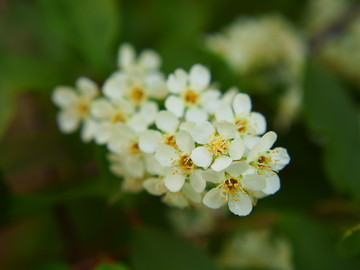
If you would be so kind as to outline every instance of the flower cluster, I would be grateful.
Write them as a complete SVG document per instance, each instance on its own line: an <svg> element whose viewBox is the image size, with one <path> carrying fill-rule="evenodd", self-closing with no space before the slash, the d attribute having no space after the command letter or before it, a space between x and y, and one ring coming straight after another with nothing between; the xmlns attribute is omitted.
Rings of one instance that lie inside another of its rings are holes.
<svg viewBox="0 0 360 270"><path fill-rule="evenodd" d="M279 127L285 128L288 127L297 113L302 101L302 94L301 83L306 55L305 44L302 37L286 19L276 15L268 15L260 17L240 17L221 32L209 35L206 39L206 45L209 50L223 58L232 70L243 78L247 78L253 88L257 88L263 91L269 90L269 86L273 88L284 87L286 91L282 96L277 114L276 121Z"/></svg>
<svg viewBox="0 0 360 270"><path fill-rule="evenodd" d="M360 87L360 71L359 67L360 57L360 17L357 15L341 33L341 35L336 35L327 41L319 52L320 58L332 68L344 77L350 79ZM306 21L308 35L311 36L315 35L326 29L329 25L338 20L341 15L346 13L347 9L351 8L352 1L346 0L311 0L309 4L307 15L304 21Z"/></svg>
<svg viewBox="0 0 360 270"><path fill-rule="evenodd" d="M86 78L79 78L75 88L65 87L56 88L53 95L53 101L61 110L58 116L59 128L66 133L74 132L80 125L83 141L93 140L98 144L107 145L111 172L123 178L123 191L137 191L144 189L151 194L161 196L166 203L180 207L195 206L202 202L207 206L215 209L227 204L231 212L241 216L248 215L258 199L276 192L280 187L280 181L277 173L291 160L285 148L272 148L278 136L272 131L266 133L266 120L260 113L253 112L250 97L234 89L223 95L219 89L215 89L211 84L211 74L205 66L198 64L193 65L189 72L179 68L166 78L160 70L160 57L152 50L144 50L138 57L131 45L125 44L119 49L118 68L105 82L100 91L94 82Z"/></svg>

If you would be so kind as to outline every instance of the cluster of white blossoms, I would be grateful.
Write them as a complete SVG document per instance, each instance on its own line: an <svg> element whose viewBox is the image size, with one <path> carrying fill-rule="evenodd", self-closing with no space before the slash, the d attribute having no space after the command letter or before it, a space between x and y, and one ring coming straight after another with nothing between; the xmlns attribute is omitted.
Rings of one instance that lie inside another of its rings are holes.
<svg viewBox="0 0 360 270"><path fill-rule="evenodd" d="M61 86L56 88L53 94L53 101L60 109L58 123L61 130L66 133L75 132L80 125L83 141L93 140L98 144L106 145L109 152L110 171L123 178L123 191L138 191L144 189L151 194L161 196L166 203L182 208L202 204L215 209L227 204L231 212L241 216L248 215L259 198L275 193L280 187L278 172L286 166L290 159L286 149L280 147L272 148L278 136L272 131L266 133L266 120L261 114L253 111L249 96L234 89L222 95L221 91L212 87L210 72L204 65L194 64L188 72L182 69L177 69L166 78L160 70L160 57L152 50L145 50L137 56L132 46L126 44L120 47L118 61L118 70L107 79L100 91L95 83L86 78L79 78L75 88Z"/></svg>
<svg viewBox="0 0 360 270"><path fill-rule="evenodd" d="M360 60L360 17L358 16L351 21L351 22L342 33L327 41L319 52L321 59L336 71L340 73L343 76L355 82L360 87L360 70L359 66ZM308 10L305 20L307 27L307 31L309 36L315 35L324 30L331 24L339 19L339 17L343 15L353 2L349 0L310 0Z"/></svg>
<svg viewBox="0 0 360 270"><path fill-rule="evenodd" d="M268 15L259 17L240 17L227 27L220 33L212 34L207 37L205 42L208 49L223 58L232 70L243 78L249 78L253 77L252 84L261 89L264 88L268 90L271 85L281 85L285 86L286 90L280 101L279 107L276 119L279 127L286 128L291 122L296 115L302 100L302 94L301 83L306 55L305 44L303 38L287 20L277 15Z"/></svg>

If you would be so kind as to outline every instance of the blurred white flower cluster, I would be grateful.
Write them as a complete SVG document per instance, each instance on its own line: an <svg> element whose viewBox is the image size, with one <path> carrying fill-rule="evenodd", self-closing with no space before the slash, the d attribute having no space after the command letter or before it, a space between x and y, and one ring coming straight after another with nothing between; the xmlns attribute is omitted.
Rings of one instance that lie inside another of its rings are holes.
<svg viewBox="0 0 360 270"><path fill-rule="evenodd" d="M346 28L343 33L332 38L328 41L319 53L321 58L331 67L345 77L355 82L360 87L360 19L358 15ZM346 11L354 1L344 0L311 0L309 3L308 12L305 21L307 25L307 30L309 35L315 35L322 31L334 22L338 20L341 15L346 13Z"/></svg>
<svg viewBox="0 0 360 270"><path fill-rule="evenodd" d="M124 191L139 191L144 188L150 194L162 196L164 202L181 208L202 204L215 209L227 204L231 212L241 216L248 215L259 198L275 193L280 187L280 181L277 173L287 165L290 159L286 149L280 147L272 148L278 136L272 131L266 133L266 120L260 113L253 112L250 97L234 89L222 95L219 89L214 89L211 85L211 76L209 71L204 65L194 64L188 72L182 69L177 69L166 78L160 70L160 57L152 50L145 50L137 56L132 46L126 44L120 47L118 61L118 70L107 79L100 91L95 83L86 78L77 79L75 88L61 86L56 88L53 94L53 101L60 109L58 120L59 127L65 133L75 132L81 124L82 140L87 141L93 140L98 144L103 144L107 146L111 171L124 179L122 187Z"/></svg>
<svg viewBox="0 0 360 270"><path fill-rule="evenodd" d="M223 58L232 69L243 78L254 76L254 81L263 83L259 87L268 89L282 84L286 90L280 101L277 117L278 126L283 128L288 126L295 116L302 101L302 94L301 83L306 53L304 41L300 34L293 28L291 24L280 16L272 15L269 15L256 18L250 17L241 17L235 21L220 33L209 35L206 39L206 44L209 50Z"/></svg>

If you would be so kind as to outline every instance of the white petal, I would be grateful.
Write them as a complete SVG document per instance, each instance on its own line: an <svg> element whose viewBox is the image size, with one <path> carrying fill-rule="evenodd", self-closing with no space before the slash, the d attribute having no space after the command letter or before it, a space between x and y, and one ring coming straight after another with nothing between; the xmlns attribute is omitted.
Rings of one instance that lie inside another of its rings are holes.
<svg viewBox="0 0 360 270"><path fill-rule="evenodd" d="M197 143L204 144L208 143L211 139L211 136L214 134L215 130L212 124L211 123L206 121L207 122L203 122L196 125L191 132L191 134L194 139Z"/></svg>
<svg viewBox="0 0 360 270"><path fill-rule="evenodd" d="M226 121L221 121L216 123L216 127L219 134L223 136L224 139L231 139L235 137L236 133L236 128L234 124Z"/></svg>
<svg viewBox="0 0 360 270"><path fill-rule="evenodd" d="M266 186L262 191L268 195L276 193L280 188L280 180L278 175L276 174L275 174L271 176L266 178Z"/></svg>
<svg viewBox="0 0 360 270"><path fill-rule="evenodd" d="M203 91L205 87L207 87L209 85L210 81L210 73L208 69L204 66L199 64L196 64L191 67L189 78L191 87L195 90L199 91Z"/></svg>
<svg viewBox="0 0 360 270"><path fill-rule="evenodd" d="M211 166L211 168L215 171L221 171L225 169L231 165L232 159L230 157L224 156L220 156L216 158L214 162Z"/></svg>
<svg viewBox="0 0 360 270"><path fill-rule="evenodd" d="M261 153L264 152L270 149L275 142L277 138L277 136L275 132L271 131L269 133L268 131L265 135L264 134L260 140L250 151L247 158L248 162L254 161L258 156L260 152Z"/></svg>
<svg viewBox="0 0 360 270"><path fill-rule="evenodd" d="M265 177L257 174L248 174L250 175L245 175L243 179L242 180L244 187L245 188L249 190L255 191L259 191L263 190L266 186L266 184Z"/></svg>
<svg viewBox="0 0 360 270"><path fill-rule="evenodd" d="M210 169L209 169L205 171L202 171L202 176L205 181L214 183L218 183L223 181L225 177L225 175L224 171L218 172L216 172Z"/></svg>
<svg viewBox="0 0 360 270"><path fill-rule="evenodd" d="M127 68L131 67L135 59L135 54L136 54L134 49L132 45L125 43L127 44L123 44L119 49L118 54L118 67L126 69Z"/></svg>
<svg viewBox="0 0 360 270"><path fill-rule="evenodd" d="M197 147L192 151L191 156L192 161L198 166L201 167L206 168L211 164L212 160L212 154L208 150L206 147Z"/></svg>
<svg viewBox="0 0 360 270"><path fill-rule="evenodd" d="M240 139L235 139L230 143L228 152L230 157L234 160L240 160L243 155L245 151L245 143Z"/></svg>
<svg viewBox="0 0 360 270"><path fill-rule="evenodd" d="M56 88L55 88L54 92L52 96L52 101L58 106L62 108L66 108L67 107L72 106L77 102L78 98L77 94L76 93L73 88L61 86Z"/></svg>
<svg viewBox="0 0 360 270"><path fill-rule="evenodd" d="M172 193L168 192L162 199L164 203L168 204L168 205L177 207L182 208L188 207L189 205L189 203L187 199L182 193Z"/></svg>
<svg viewBox="0 0 360 270"><path fill-rule="evenodd" d="M159 72L153 72L151 73L146 75L144 79L147 91L150 97L158 99L164 99L166 95L167 97L168 91L168 89L163 74Z"/></svg>
<svg viewBox="0 0 360 270"><path fill-rule="evenodd" d="M153 154L147 154L149 155L145 155L145 162L146 170L152 175L160 175L160 176L168 174L169 168L162 167Z"/></svg>
<svg viewBox="0 0 360 270"><path fill-rule="evenodd" d="M109 101L104 98L103 98L96 100L92 103L91 108L91 113L94 117L99 118L106 118L110 117L110 116L114 110L112 105Z"/></svg>
<svg viewBox="0 0 360 270"><path fill-rule="evenodd" d="M217 121L221 121L224 120L229 122L233 122L234 119L233 112L230 106L228 105L222 105L216 110L215 115Z"/></svg>
<svg viewBox="0 0 360 270"><path fill-rule="evenodd" d="M249 113L251 110L251 101L249 95L242 93L238 93L234 98L233 103L233 107L235 114L236 115L240 115L244 113Z"/></svg>
<svg viewBox="0 0 360 270"><path fill-rule="evenodd" d="M201 194L196 192L189 183L185 183L182 189L183 192L186 197L194 203L198 204L201 203Z"/></svg>
<svg viewBox="0 0 360 270"><path fill-rule="evenodd" d="M213 114L214 114L217 109L219 106L221 101L220 99L221 93L219 90L213 89L209 89L202 93L200 99L200 103L202 106L208 113Z"/></svg>
<svg viewBox="0 0 360 270"><path fill-rule="evenodd" d="M164 181L165 185L170 191L175 192L179 191L182 187L184 184L185 180L185 176L180 174L174 174L170 173L165 176Z"/></svg>
<svg viewBox="0 0 360 270"><path fill-rule="evenodd" d="M206 186L206 182L203 178L202 175L202 171L200 170L194 170L191 175L190 178L190 183L192 188L198 193L199 193L203 192Z"/></svg>
<svg viewBox="0 0 360 270"><path fill-rule="evenodd" d="M83 124L82 130L81 133L81 137L84 142L88 142L92 140L95 136L97 132L98 128L98 124L94 121L90 119L87 119Z"/></svg>
<svg viewBox="0 0 360 270"><path fill-rule="evenodd" d="M186 121L192 121L198 123L200 123L205 121L208 119L208 115L207 112L202 109L198 108L189 108L186 112L185 117Z"/></svg>
<svg viewBox="0 0 360 270"><path fill-rule="evenodd" d="M148 178L150 179L146 179L143 183L143 186L146 190L149 193L156 196L157 195L161 195L165 193L166 191L166 189L163 183L163 181L157 178Z"/></svg>
<svg viewBox="0 0 360 270"><path fill-rule="evenodd" d="M99 92L98 87L95 82L85 77L81 77L77 79L76 84L77 89L79 89L79 90L83 96L85 96L89 98L93 98L97 96Z"/></svg>
<svg viewBox="0 0 360 270"><path fill-rule="evenodd" d="M59 113L57 119L60 130L65 133L71 133L75 131L79 126L80 122L80 120L78 116L75 111L63 111Z"/></svg>
<svg viewBox="0 0 360 270"><path fill-rule="evenodd" d="M160 164L165 167L168 167L172 165L173 161L177 159L177 156L176 151L174 148L167 145L164 145L162 144L158 146L155 155L155 157Z"/></svg>
<svg viewBox="0 0 360 270"><path fill-rule="evenodd" d="M132 128L136 133L139 133L146 130L148 128L149 124L140 114L135 114L132 118L128 120L128 126Z"/></svg>
<svg viewBox="0 0 360 270"><path fill-rule="evenodd" d="M238 195L240 200L236 200L230 199L228 203L228 204L230 211L236 215L241 216L245 216L249 214L252 210L252 202L249 196L242 193L238 193L240 194Z"/></svg>
<svg viewBox="0 0 360 270"><path fill-rule="evenodd" d="M188 154L194 149L195 145L193 140L191 136L187 131L183 130L180 130L176 136L176 143L180 150L181 150Z"/></svg>
<svg viewBox="0 0 360 270"><path fill-rule="evenodd" d="M141 150L142 151L146 153L154 153L160 141L162 136L161 135L158 131L152 130L147 130L140 133L139 138L139 147Z"/></svg>
<svg viewBox="0 0 360 270"><path fill-rule="evenodd" d="M158 111L158 107L157 103L149 101L147 101L141 106L140 111L139 113L144 120L147 124L151 124L154 122L156 115Z"/></svg>
<svg viewBox="0 0 360 270"><path fill-rule="evenodd" d="M152 50L147 49L143 51L142 51L139 57L139 63L144 67L147 69L151 70L156 69L160 67L161 61L160 57L156 52Z"/></svg>
<svg viewBox="0 0 360 270"><path fill-rule="evenodd" d="M203 199L203 203L208 207L213 209L217 209L221 207L221 206L225 204L224 199L222 198L220 190L214 188L207 192Z"/></svg>
<svg viewBox="0 0 360 270"><path fill-rule="evenodd" d="M155 118L156 127L165 132L171 133L171 134L175 132L179 124L179 120L178 119L172 112L166 111L162 111L158 112Z"/></svg>
<svg viewBox="0 0 360 270"><path fill-rule="evenodd" d="M180 130L184 130L190 133L188 134L191 134L191 132L196 125L196 123L191 121L189 121L181 123L179 128Z"/></svg>
<svg viewBox="0 0 360 270"><path fill-rule="evenodd" d="M238 162L233 162L229 167L225 169L226 172L233 177L236 178L244 173L249 167L249 166L246 162L242 161L236 161Z"/></svg>
<svg viewBox="0 0 360 270"><path fill-rule="evenodd" d="M126 89L124 74L119 73L115 73L115 74L108 78L105 82L102 89L105 96L111 99L119 99L123 97L125 92L125 87Z"/></svg>
<svg viewBox="0 0 360 270"><path fill-rule="evenodd" d="M251 113L249 117L249 121L251 126L255 131L256 135L260 135L266 132L266 121L265 117L262 114L254 112L252 113Z"/></svg>
<svg viewBox="0 0 360 270"><path fill-rule="evenodd" d="M232 103L235 96L239 91L240 90L236 87L231 87L231 88L227 90L223 96L222 95L221 103L227 106L231 106Z"/></svg>
<svg viewBox="0 0 360 270"><path fill-rule="evenodd" d="M184 113L184 103L180 98L176 96L170 95L165 101L165 105L166 109L174 114L178 117L182 117Z"/></svg>
<svg viewBox="0 0 360 270"><path fill-rule="evenodd" d="M283 169L290 161L290 157L286 149L281 147L278 147L270 151L272 152L270 152L269 156L271 157L271 168L278 171Z"/></svg>
<svg viewBox="0 0 360 270"><path fill-rule="evenodd" d="M167 85L171 93L179 93L183 91L186 86L188 80L188 76L186 72L185 71L181 69L177 69L174 73L175 74L170 74L167 81Z"/></svg>

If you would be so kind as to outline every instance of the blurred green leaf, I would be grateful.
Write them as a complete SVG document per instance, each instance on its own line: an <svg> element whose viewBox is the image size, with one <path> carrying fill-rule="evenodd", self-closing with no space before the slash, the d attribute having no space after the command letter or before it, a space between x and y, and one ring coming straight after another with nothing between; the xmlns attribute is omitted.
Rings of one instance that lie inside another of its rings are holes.
<svg viewBox="0 0 360 270"><path fill-rule="evenodd" d="M301 270L316 269L325 269L329 270L334 269L334 270L341 269L356 269L359 264L359 261L351 260L346 260L338 256L336 250L336 236L328 226L328 224L318 222L314 220L305 217L300 214L290 213L283 213L280 219L280 225L286 234L287 237L292 241L295 269Z"/></svg>
<svg viewBox="0 0 360 270"><path fill-rule="evenodd" d="M218 269L207 255L201 250L180 238L158 231L147 230L143 229L136 232L134 242L134 244L131 257L134 269L139 270L187 270L199 270L203 269L210 270L214 270Z"/></svg>
<svg viewBox="0 0 360 270"><path fill-rule="evenodd" d="M359 124L357 116L357 110L355 105L346 89L338 82L334 76L314 63L310 63L306 75L304 101L305 113L306 119L311 130L321 136L324 142L324 165L329 178L337 189L351 194L360 201L360 133Z"/></svg>
<svg viewBox="0 0 360 270"><path fill-rule="evenodd" d="M0 78L1 84L9 90L27 90L31 89L52 87L55 83L59 81L59 73L55 67L49 63L38 58L32 57L25 55L16 54L12 54L4 52L0 54Z"/></svg>
<svg viewBox="0 0 360 270"><path fill-rule="evenodd" d="M47 22L56 35L76 50L98 71L103 71L104 67L112 54L111 52L119 34L120 19L118 2L114 0L80 0L76 1L68 0L55 0L51 1L43 0L38 0L38 2Z"/></svg>
<svg viewBox="0 0 360 270"><path fill-rule="evenodd" d="M15 103L13 92L3 89L0 88L0 139L7 127L7 125L15 108L14 109Z"/></svg>
<svg viewBox="0 0 360 270"><path fill-rule="evenodd" d="M126 270L129 269L124 266L125 265L115 264L111 264L105 263L100 265L93 269L96 270Z"/></svg>
<svg viewBox="0 0 360 270"><path fill-rule="evenodd" d="M40 266L38 266L32 269L33 270L69 270L69 266L67 264L58 262L60 263L47 263Z"/></svg>
<svg viewBox="0 0 360 270"><path fill-rule="evenodd" d="M343 238L338 245L338 253L344 256L354 256L360 254L360 224L346 232Z"/></svg>

